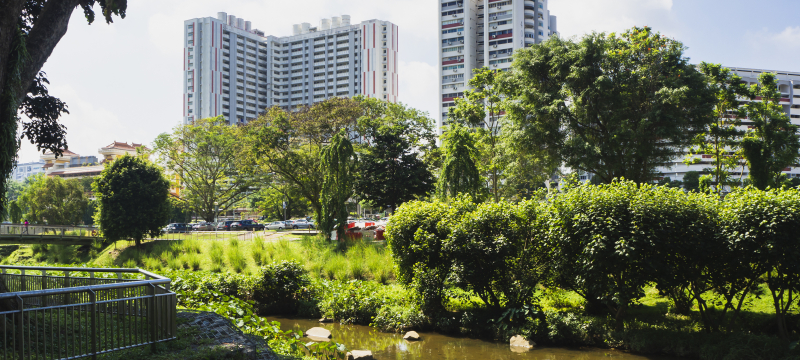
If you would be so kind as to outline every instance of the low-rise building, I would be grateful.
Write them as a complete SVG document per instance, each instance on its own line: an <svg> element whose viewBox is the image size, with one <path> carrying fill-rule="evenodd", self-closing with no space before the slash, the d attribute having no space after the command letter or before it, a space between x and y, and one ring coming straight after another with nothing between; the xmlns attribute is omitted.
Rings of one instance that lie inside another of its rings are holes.
<svg viewBox="0 0 800 360"><path fill-rule="evenodd" d="M129 144L115 141L109 145L101 148L98 151L104 160L98 162L98 156L82 156L67 149L63 150L62 156L57 157L51 152L47 152L39 157L44 163L43 168L47 176L56 176L64 178L78 178L98 176L103 169L106 162L113 161L122 156L127 155L137 155L137 148L142 147L141 144L133 143Z"/></svg>

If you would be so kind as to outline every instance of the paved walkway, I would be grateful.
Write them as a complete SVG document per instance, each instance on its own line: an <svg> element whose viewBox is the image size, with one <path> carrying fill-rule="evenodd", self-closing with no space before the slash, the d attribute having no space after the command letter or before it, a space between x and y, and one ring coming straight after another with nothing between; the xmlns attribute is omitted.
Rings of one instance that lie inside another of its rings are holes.
<svg viewBox="0 0 800 360"><path fill-rule="evenodd" d="M246 359L263 360L277 360L278 358L267 345L266 341L259 337L244 334L227 319L215 313L211 312L188 310L179 310L176 316L180 319L186 319L187 321L179 324L178 328L187 327L198 327L201 331L196 337L199 339L207 339L211 340L211 345L215 346L219 345L229 349L238 349L244 355Z"/></svg>

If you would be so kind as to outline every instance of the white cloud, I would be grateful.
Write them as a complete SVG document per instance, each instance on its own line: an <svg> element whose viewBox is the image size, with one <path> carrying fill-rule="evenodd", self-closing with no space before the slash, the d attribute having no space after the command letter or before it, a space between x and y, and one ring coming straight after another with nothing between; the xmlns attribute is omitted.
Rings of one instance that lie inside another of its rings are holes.
<svg viewBox="0 0 800 360"><path fill-rule="evenodd" d="M635 26L649 26L660 32L671 35L672 32L677 30L676 17L673 11L673 0L621 0L607 1L585 0L555 0L549 2L550 14L558 17L558 29L563 37L581 36L594 31L601 32L620 32Z"/></svg>
<svg viewBox="0 0 800 360"><path fill-rule="evenodd" d="M427 112L432 119L437 119L439 95L438 86L438 69L434 66L430 64L416 61L408 62L400 61L398 70L400 79L399 94L399 101L418 109Z"/></svg>
<svg viewBox="0 0 800 360"><path fill-rule="evenodd" d="M82 98L75 89L67 85L56 85L51 87L50 92L56 94L64 101L68 103L70 113L62 116L59 122L67 127L67 140L70 150L83 156L97 156L97 150L113 141L142 142L143 132L132 123L123 123L114 111L103 107L98 107L97 104ZM38 161L39 155L35 147L26 139L22 140L19 162Z"/></svg>
<svg viewBox="0 0 800 360"><path fill-rule="evenodd" d="M731 64L737 66L753 67L772 70L799 71L796 59L800 56L800 26L793 27L789 26L780 31L770 31L766 28L759 31L749 31L744 34L743 48L738 49L738 64Z"/></svg>

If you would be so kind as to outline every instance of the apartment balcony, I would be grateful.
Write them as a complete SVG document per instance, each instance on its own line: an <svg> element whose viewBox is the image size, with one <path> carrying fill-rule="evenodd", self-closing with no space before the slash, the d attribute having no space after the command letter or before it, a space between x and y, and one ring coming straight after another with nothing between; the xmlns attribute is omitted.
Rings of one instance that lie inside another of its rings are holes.
<svg viewBox="0 0 800 360"><path fill-rule="evenodd" d="M337 65L336 70L347 70L349 69L349 65L344 65L342 66L338 66Z"/></svg>
<svg viewBox="0 0 800 360"><path fill-rule="evenodd" d="M464 24L463 19L462 21L457 23L445 25L442 26L442 29L446 29L456 27L463 26Z"/></svg>
<svg viewBox="0 0 800 360"><path fill-rule="evenodd" d="M446 11L455 10L462 8L463 8L463 4L457 4L459 5L454 5L443 7L441 9L442 12Z"/></svg>
<svg viewBox="0 0 800 360"><path fill-rule="evenodd" d="M349 49L346 50L338 51L336 53L337 56L345 55L349 55Z"/></svg>
<svg viewBox="0 0 800 360"><path fill-rule="evenodd" d="M461 59L453 60L444 61L443 60L442 65L448 65L455 64L464 63L464 59L462 57Z"/></svg>

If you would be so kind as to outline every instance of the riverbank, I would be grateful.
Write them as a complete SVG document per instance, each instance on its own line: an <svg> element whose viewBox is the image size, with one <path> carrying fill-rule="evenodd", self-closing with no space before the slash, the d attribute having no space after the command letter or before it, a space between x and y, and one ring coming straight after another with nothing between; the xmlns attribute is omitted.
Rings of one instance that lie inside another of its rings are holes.
<svg viewBox="0 0 800 360"><path fill-rule="evenodd" d="M348 245L322 242L312 238L270 243L218 241L225 254L241 252L249 264L239 274L232 268L230 256L223 256L222 267L218 272L188 269L183 264L177 269L170 268L170 258L192 255L207 257L215 243L202 243L197 250L191 243L172 242L168 244L148 243L136 250L121 243L97 250L97 255L87 263L93 266L123 266L137 258L135 265L170 276L187 294L216 290L223 296L254 302L253 310L268 318L277 314L313 318L327 317L344 324L368 325L377 331L396 333L407 330L434 331L449 336L463 336L488 340L501 346L513 335L523 335L543 346L614 348L644 354L655 354L702 359L797 359L797 349L791 352L790 345L777 339L771 326L771 304L764 296L748 296L735 332L706 334L695 308L685 315L676 314L674 304L652 287L644 288L645 296L629 310L624 331L615 333L613 321L609 314L590 315L586 313L584 300L576 294L562 290L538 289L538 308L492 310L471 294L453 290L449 292L445 312L435 318L423 315L413 293L395 282L393 272L383 279L367 264L383 262L384 269L391 267L391 258L382 244L353 243ZM256 290L268 280L254 264L260 250L264 268L283 271L280 283L271 283L272 289L291 288L291 292L275 297L273 291ZM8 256L32 265L46 262L47 256L38 262L32 248L20 247ZM148 259L162 259L161 269L148 266ZM792 318L790 322L796 338L798 319ZM293 261L303 265L285 267ZM197 299L198 304L209 300Z"/></svg>

